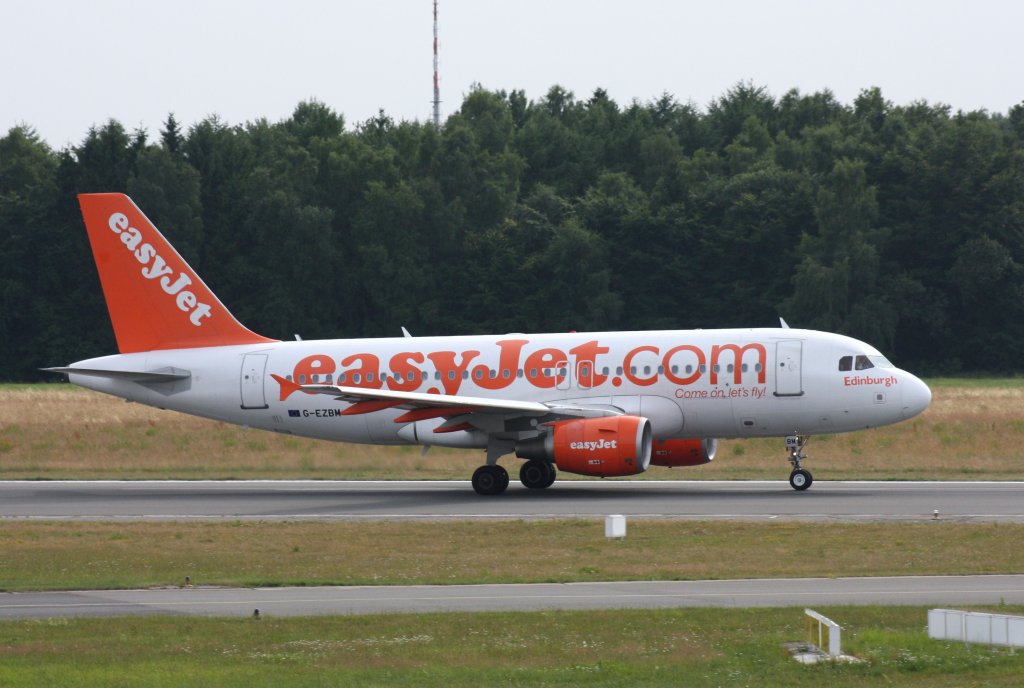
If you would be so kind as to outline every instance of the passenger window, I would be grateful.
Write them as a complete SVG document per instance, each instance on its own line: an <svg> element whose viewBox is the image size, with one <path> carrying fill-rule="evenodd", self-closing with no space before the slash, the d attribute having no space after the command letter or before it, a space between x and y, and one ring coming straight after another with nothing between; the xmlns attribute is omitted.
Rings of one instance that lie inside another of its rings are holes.
<svg viewBox="0 0 1024 688"><path fill-rule="evenodd" d="M343 384L347 382L348 378L346 373L341 373L338 378L339 382Z"/></svg>
<svg viewBox="0 0 1024 688"><path fill-rule="evenodd" d="M855 370L864 370L869 369L874 367L874 364L870 361L868 357L864 355L859 355L856 357Z"/></svg>
<svg viewBox="0 0 1024 688"><path fill-rule="evenodd" d="M853 356L843 356L839 361L839 371L848 371L852 370L852 364Z"/></svg>

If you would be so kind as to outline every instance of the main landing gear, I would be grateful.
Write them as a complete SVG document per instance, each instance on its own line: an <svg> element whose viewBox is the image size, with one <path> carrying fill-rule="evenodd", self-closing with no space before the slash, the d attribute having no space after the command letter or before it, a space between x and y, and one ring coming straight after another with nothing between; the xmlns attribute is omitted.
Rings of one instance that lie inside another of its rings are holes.
<svg viewBox="0 0 1024 688"><path fill-rule="evenodd" d="M505 468L496 464L481 465L474 473L472 477L472 484L475 491L481 495L497 495L503 493L508 487L510 480L508 473ZM520 470L519 477L524 486L531 489L543 489L552 485L558 473L553 463L543 461L530 460L524 463Z"/></svg>
<svg viewBox="0 0 1024 688"><path fill-rule="evenodd" d="M553 463L535 460L528 460L522 466L519 474L520 480L525 487L532 489L543 489L552 485L556 478L557 472Z"/></svg>
<svg viewBox="0 0 1024 688"><path fill-rule="evenodd" d="M786 437L786 446L789 451L789 460L793 467L789 480L791 487L798 491L803 491L809 488L813 482L812 474L807 470L802 468L801 461L807 458L803 449L809 439L808 436L795 435Z"/></svg>
<svg viewBox="0 0 1024 688"><path fill-rule="evenodd" d="M472 485L477 494L484 495L498 495L505 491L508 486L510 479L508 473L501 465L494 464L492 465L484 465L477 468L472 477Z"/></svg>

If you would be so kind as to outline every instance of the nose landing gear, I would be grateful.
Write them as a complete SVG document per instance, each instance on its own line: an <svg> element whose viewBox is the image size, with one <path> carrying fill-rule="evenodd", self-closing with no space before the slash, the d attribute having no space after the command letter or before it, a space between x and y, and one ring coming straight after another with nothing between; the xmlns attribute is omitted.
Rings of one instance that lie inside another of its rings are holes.
<svg viewBox="0 0 1024 688"><path fill-rule="evenodd" d="M802 467L802 461L807 458L803 450L809 438L808 436L796 435L786 436L786 446L789 451L789 460L793 467L789 480L791 486L794 490L803 491L809 488L813 482L813 478L810 472Z"/></svg>

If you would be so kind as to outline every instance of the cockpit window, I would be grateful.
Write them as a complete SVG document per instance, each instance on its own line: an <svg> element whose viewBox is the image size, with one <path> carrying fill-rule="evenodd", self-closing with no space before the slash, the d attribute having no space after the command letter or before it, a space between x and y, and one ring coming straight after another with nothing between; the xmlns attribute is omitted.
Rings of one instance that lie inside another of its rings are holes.
<svg viewBox="0 0 1024 688"><path fill-rule="evenodd" d="M855 362L855 369L859 371L869 369L874 367L874 363L870 360L868 356L862 355L857 355Z"/></svg>
<svg viewBox="0 0 1024 688"><path fill-rule="evenodd" d="M843 356L839 361L839 371L848 371L852 370L853 356Z"/></svg>
<svg viewBox="0 0 1024 688"><path fill-rule="evenodd" d="M868 357L875 367L882 368L894 368L895 366L885 357L881 355L873 355Z"/></svg>

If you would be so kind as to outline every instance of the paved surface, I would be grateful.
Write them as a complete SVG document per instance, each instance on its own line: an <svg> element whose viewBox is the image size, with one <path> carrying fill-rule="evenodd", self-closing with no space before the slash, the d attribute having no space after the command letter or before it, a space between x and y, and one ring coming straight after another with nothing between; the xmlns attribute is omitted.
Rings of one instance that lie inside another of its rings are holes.
<svg viewBox="0 0 1024 688"><path fill-rule="evenodd" d="M812 521L916 521L932 519L937 509L942 520L1024 522L1024 482L816 482L807 492L797 493L784 481L561 481L545 491L532 491L514 483L505 494L491 498L476 495L465 481L0 481L0 518L73 519L343 519L418 518L422 519L595 517L621 513L630 517L716 519L800 519Z"/></svg>
<svg viewBox="0 0 1024 688"><path fill-rule="evenodd" d="M258 608L262 615L291 616L409 612L476 611L523 611L553 609L803 606L882 604L887 605L941 605L1024 604L1024 576L999 575L991 576L911 577L663 582L623 582L552 584L289 588L245 589L211 588L0 594L0 619L157 614L223 616L249 616Z"/></svg>

